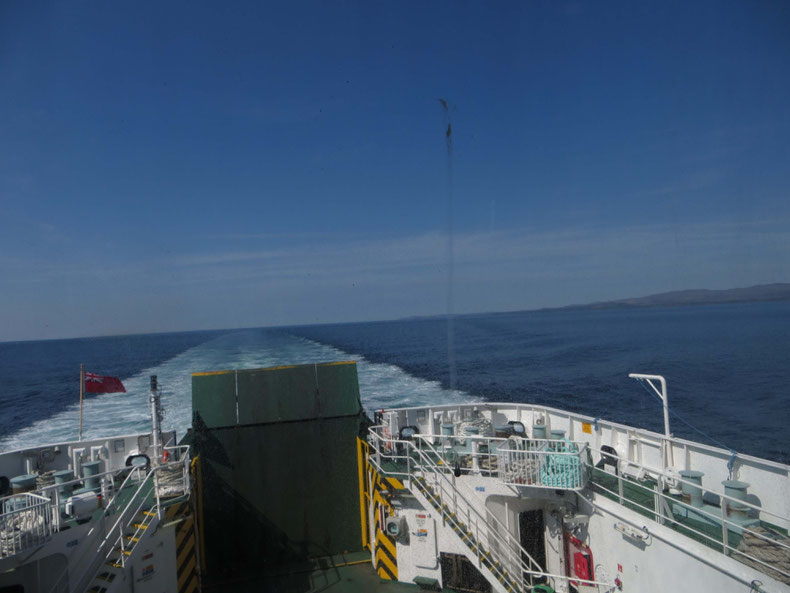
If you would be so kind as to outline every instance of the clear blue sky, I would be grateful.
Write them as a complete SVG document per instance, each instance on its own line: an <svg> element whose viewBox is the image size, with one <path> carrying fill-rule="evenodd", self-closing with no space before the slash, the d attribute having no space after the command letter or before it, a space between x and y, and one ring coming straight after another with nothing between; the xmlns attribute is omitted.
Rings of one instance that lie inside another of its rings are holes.
<svg viewBox="0 0 790 593"><path fill-rule="evenodd" d="M513 310L633 296L683 288L724 288L790 280L790 8L785 2L613 3L541 2L240 3L200 2L9 2L0 3L0 340L394 318L447 312L448 195L444 116L437 98L450 100L454 143L452 174L455 312Z"/></svg>

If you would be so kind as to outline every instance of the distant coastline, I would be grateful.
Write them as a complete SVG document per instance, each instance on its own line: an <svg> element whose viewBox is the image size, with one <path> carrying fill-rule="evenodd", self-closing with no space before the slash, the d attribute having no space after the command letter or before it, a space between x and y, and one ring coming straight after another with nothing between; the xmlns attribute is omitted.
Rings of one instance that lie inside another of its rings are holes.
<svg viewBox="0 0 790 593"><path fill-rule="evenodd" d="M544 308L540 310L599 309L696 305L753 302L780 301L790 300L790 283L773 283L741 288L719 290L701 289L692 289L660 293L646 296L558 307Z"/></svg>
<svg viewBox="0 0 790 593"><path fill-rule="evenodd" d="M660 293L639 297L634 297L615 300L532 309L525 309L506 311L497 311L457 314L458 317L485 315L503 315L517 313L544 311L619 309L676 306L688 306L714 304L730 304L754 302L790 301L790 283L773 283L748 287L718 290L706 289L690 289ZM446 315L431 315L411 316L398 319L398 321L446 318Z"/></svg>

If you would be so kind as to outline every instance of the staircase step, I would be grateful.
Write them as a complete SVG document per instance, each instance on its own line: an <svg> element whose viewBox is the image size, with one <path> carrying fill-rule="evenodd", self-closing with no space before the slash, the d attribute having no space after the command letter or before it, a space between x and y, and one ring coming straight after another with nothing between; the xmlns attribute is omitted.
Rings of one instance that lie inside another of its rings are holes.
<svg viewBox="0 0 790 593"><path fill-rule="evenodd" d="M112 582L115 578L117 576L116 573L112 572L103 572L97 576L97 578L108 582Z"/></svg>
<svg viewBox="0 0 790 593"><path fill-rule="evenodd" d="M144 530L148 528L148 524L138 523L133 523L132 526L133 527L136 529L142 529Z"/></svg>
<svg viewBox="0 0 790 593"><path fill-rule="evenodd" d="M140 541L140 538L132 535L127 534L123 537L128 541L132 541L130 542L136 543Z"/></svg>
<svg viewBox="0 0 790 593"><path fill-rule="evenodd" d="M89 589L88 588L88 593L105 593L107 590L107 588L102 586L96 585Z"/></svg>
<svg viewBox="0 0 790 593"><path fill-rule="evenodd" d="M424 476L416 476L413 481L416 486L425 496L428 501L440 514L446 525L451 527L453 531L470 551L479 558L482 565L486 567L492 577L499 582L507 593L518 593L520 589L517 581L503 567L502 563L494 558L492 554L478 543L469 526L459 520L457 513L458 507L452 512L450 506L442 501L438 494L434 493L434 488L429 484Z"/></svg>

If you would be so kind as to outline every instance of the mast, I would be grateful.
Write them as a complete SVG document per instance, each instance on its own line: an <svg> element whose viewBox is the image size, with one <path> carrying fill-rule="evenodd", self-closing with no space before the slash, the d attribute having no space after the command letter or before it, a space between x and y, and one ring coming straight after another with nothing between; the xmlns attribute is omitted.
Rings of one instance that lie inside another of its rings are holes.
<svg viewBox="0 0 790 593"><path fill-rule="evenodd" d="M79 405L79 423L78 440L81 441L82 439L83 421L83 401L84 395L85 375L84 366L81 362L80 367L80 382Z"/></svg>
<svg viewBox="0 0 790 593"><path fill-rule="evenodd" d="M158 388L157 375L150 375L150 395L149 400L151 404L152 424L152 442L154 454L154 464L158 465L162 457L161 430L161 422L163 415L161 405L160 394Z"/></svg>

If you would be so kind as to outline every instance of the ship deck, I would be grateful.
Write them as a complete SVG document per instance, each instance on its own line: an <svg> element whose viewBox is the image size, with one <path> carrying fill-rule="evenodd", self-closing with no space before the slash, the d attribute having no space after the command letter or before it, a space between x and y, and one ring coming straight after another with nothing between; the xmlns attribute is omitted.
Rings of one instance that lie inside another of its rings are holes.
<svg viewBox="0 0 790 593"><path fill-rule="evenodd" d="M369 552L358 552L343 555L313 559L301 564L284 567L276 574L262 574L237 580L230 578L205 579L201 589L207 593L215 593L230 590L240 593L315 593L327 591L331 593L362 593L366 592L397 593L415 593L421 590L418 585L380 579L373 569ZM445 587L443 591L454 591Z"/></svg>
<svg viewBox="0 0 790 593"><path fill-rule="evenodd" d="M622 505L648 518L653 518L657 514L654 493L656 485L655 480L649 478L639 481L629 478L623 478L623 496ZM723 540L721 526L687 518L679 519L677 523L667 522L667 526L717 551L721 551ZM612 493L618 489L616 477L599 469L594 468L592 472L592 483L595 491L611 500L618 501L618 497ZM785 537L788 535L787 530L767 522L759 521L760 527L773 531ZM728 544L737 548L742 538L742 534L730 532L728 539ZM681 502L683 497L667 494L667 498Z"/></svg>

